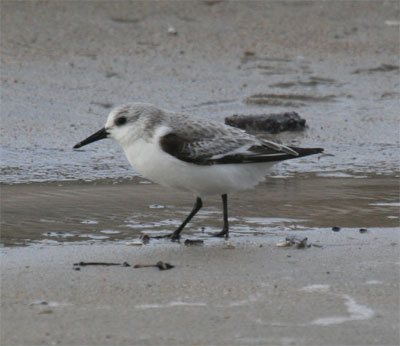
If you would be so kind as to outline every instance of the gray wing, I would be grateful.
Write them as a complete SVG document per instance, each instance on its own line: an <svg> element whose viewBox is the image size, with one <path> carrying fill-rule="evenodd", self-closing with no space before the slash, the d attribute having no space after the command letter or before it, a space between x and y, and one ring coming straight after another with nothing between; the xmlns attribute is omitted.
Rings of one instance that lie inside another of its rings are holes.
<svg viewBox="0 0 400 346"><path fill-rule="evenodd" d="M160 145L164 151L180 160L200 165L226 164L235 163L246 163L278 161L296 157L299 155L297 151L289 147L280 145L276 143L259 139L241 130L217 122L191 118L182 115L174 116L174 121L168 124L171 128L171 132L165 135L160 138Z"/></svg>

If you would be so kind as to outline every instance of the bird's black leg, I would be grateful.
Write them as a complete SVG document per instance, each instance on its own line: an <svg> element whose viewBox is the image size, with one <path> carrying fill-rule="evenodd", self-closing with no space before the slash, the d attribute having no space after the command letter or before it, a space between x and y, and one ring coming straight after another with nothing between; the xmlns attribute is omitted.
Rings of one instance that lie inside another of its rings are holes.
<svg viewBox="0 0 400 346"><path fill-rule="evenodd" d="M203 204L201 198L199 197L197 197L196 201L192 210L188 216L183 222L172 234L168 235L171 239L173 241L179 240L181 232L186 225L195 215L201 208Z"/></svg>
<svg viewBox="0 0 400 346"><path fill-rule="evenodd" d="M222 197L223 207L223 227L222 231L214 235L214 236L219 237L225 237L226 239L229 237L229 233L228 214L228 209L227 198L227 194L224 194L220 197Z"/></svg>

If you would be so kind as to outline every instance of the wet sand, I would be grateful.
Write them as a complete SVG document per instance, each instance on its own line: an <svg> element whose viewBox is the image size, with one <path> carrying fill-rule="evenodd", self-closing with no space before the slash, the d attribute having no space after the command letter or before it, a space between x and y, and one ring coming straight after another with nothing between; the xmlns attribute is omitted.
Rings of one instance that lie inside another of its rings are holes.
<svg viewBox="0 0 400 346"><path fill-rule="evenodd" d="M360 179L300 176L292 178L277 178L261 185L252 192L230 196L231 236L228 241L211 237L221 226L220 202L218 198L205 199L204 208L184 232L181 243L173 243L167 240L152 240L146 245L133 245L141 233L153 235L172 231L190 209L193 199L186 194L174 193L155 184L143 184L144 180L116 184L109 181L99 181L96 185L85 183L15 185L2 187L2 196L8 203L2 203L3 243L7 247L2 249L2 340L4 345L49 344L78 345L180 344L271 345L349 344L368 345L395 345L398 340L399 243L397 178L388 176L372 176ZM74 270L73 265L82 261L139 264L154 264L161 260L176 267L165 272L152 268L89 266ZM310 246L302 249L275 246L290 235L308 239ZM202 246L184 246L185 239L203 239ZM30 333L16 333L22 324ZM331 230L333 225L342 227L338 233ZM360 228L367 228L366 233L360 233Z"/></svg>
<svg viewBox="0 0 400 346"><path fill-rule="evenodd" d="M231 344L244 345L399 345L399 153L398 103L399 93L399 5L398 1L262 2L205 1L189 2L55 2L1 1L1 227L1 345L176 345ZM268 136L273 140L295 145L324 147L327 154L276 165L271 178L251 192L229 196L231 235L230 241L210 237L222 227L220 197L205 199L204 208L183 233L183 239L203 239L205 244L194 248L160 239L141 246L132 245L141 233L160 234L172 231L191 209L195 197L162 188L141 178L129 165L117 145L109 140L75 152L71 146L101 127L111 107L127 101L146 101L164 108L222 121L233 114L262 114L296 110L307 122L307 131ZM161 260L176 266L165 273L156 268L108 267L83 267L77 272L72 264L82 261L153 264ZM308 238L309 248L275 246L289 235ZM178 34L168 34L171 25ZM332 226L342 227L339 232L332 231Z"/></svg>

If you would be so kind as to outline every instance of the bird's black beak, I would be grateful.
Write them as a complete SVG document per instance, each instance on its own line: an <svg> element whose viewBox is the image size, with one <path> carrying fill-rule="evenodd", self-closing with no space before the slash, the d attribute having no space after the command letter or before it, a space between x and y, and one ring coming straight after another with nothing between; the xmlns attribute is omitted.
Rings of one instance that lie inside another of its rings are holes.
<svg viewBox="0 0 400 346"><path fill-rule="evenodd" d="M76 149L91 143L108 137L109 134L104 127L102 129L98 131L92 135L80 142L76 144L73 148Z"/></svg>

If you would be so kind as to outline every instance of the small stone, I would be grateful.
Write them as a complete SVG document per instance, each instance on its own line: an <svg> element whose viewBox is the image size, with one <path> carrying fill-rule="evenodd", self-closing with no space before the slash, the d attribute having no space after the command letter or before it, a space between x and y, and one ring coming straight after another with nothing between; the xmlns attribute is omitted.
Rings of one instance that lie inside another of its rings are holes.
<svg viewBox="0 0 400 346"><path fill-rule="evenodd" d="M359 231L361 233L366 233L367 231L368 230L364 228L360 228Z"/></svg>
<svg viewBox="0 0 400 346"><path fill-rule="evenodd" d="M287 240L279 242L275 245L278 247L288 247L293 245L294 244L290 241Z"/></svg>
<svg viewBox="0 0 400 346"><path fill-rule="evenodd" d="M170 26L169 25L167 32L169 35L177 35L177 31L174 27Z"/></svg>
<svg viewBox="0 0 400 346"><path fill-rule="evenodd" d="M129 241L131 242L126 242L126 245L131 246L142 246L143 244L143 242L141 241Z"/></svg>
<svg viewBox="0 0 400 346"><path fill-rule="evenodd" d="M225 245L224 249L235 249L235 247L232 242L227 242Z"/></svg>
<svg viewBox="0 0 400 346"><path fill-rule="evenodd" d="M333 226L332 229L332 231L337 232L338 232L342 229L338 226Z"/></svg>
<svg viewBox="0 0 400 346"><path fill-rule="evenodd" d="M255 52L250 50L246 50L244 53L245 56L254 56L255 54Z"/></svg>
<svg viewBox="0 0 400 346"><path fill-rule="evenodd" d="M165 207L166 206L155 204L151 205L149 205L149 208L152 209L164 209Z"/></svg>
<svg viewBox="0 0 400 346"><path fill-rule="evenodd" d="M48 305L48 302L44 300L38 300L40 301L35 301L30 304L31 306L36 305Z"/></svg>

